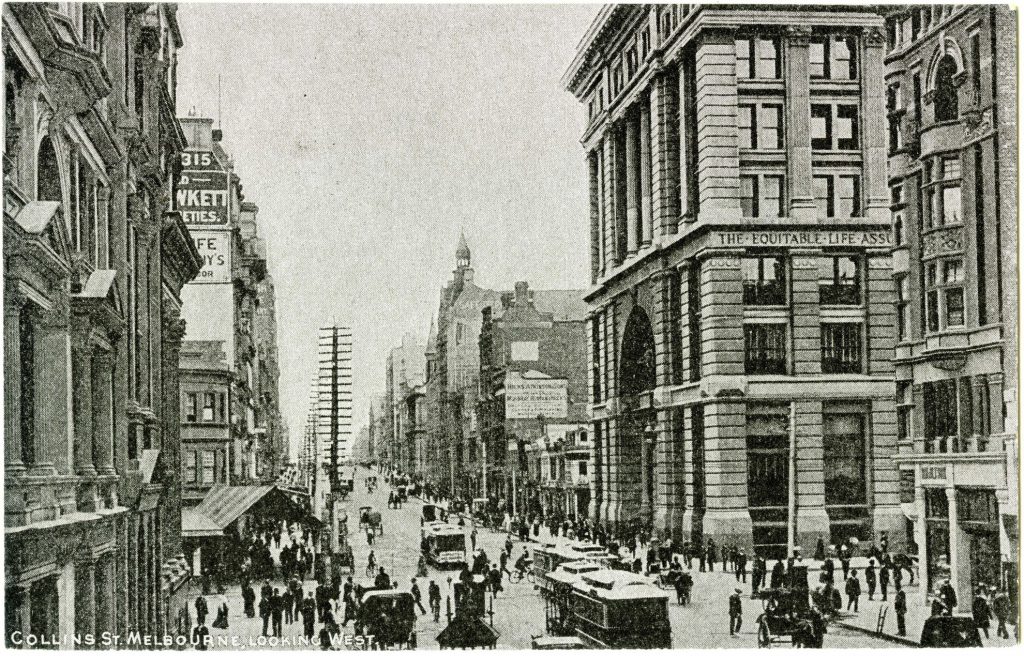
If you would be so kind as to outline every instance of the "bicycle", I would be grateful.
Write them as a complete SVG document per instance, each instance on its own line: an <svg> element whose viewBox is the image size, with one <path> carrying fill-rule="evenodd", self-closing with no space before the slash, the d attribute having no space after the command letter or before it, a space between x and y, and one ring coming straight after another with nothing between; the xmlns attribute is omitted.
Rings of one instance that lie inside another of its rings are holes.
<svg viewBox="0 0 1024 656"><path fill-rule="evenodd" d="M513 569L509 575L510 583L517 583L525 580L530 583L535 583L535 575L532 569L521 570L517 569Z"/></svg>

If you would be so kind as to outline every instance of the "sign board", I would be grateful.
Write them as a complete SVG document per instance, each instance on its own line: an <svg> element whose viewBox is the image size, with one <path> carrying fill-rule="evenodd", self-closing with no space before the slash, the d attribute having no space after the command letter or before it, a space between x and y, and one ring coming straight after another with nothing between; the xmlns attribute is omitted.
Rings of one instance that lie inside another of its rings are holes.
<svg viewBox="0 0 1024 656"><path fill-rule="evenodd" d="M548 419L565 419L568 414L567 380L551 378L537 372L528 372L524 374L512 372L506 375L504 386L505 396L505 419L535 419L541 415Z"/></svg>
<svg viewBox="0 0 1024 656"><path fill-rule="evenodd" d="M229 212L228 175L222 168L212 151L186 151L181 153L182 169L176 193L176 205L187 225L228 225Z"/></svg>
<svg viewBox="0 0 1024 656"><path fill-rule="evenodd" d="M201 270L197 276L192 282L197 284L222 283L231 283L231 233L222 231L206 231L192 230L192 236L203 263Z"/></svg>
<svg viewBox="0 0 1024 656"><path fill-rule="evenodd" d="M945 465L922 465L921 469L922 481L927 482L934 482L938 481L945 482L947 478L947 473Z"/></svg>
<svg viewBox="0 0 1024 656"><path fill-rule="evenodd" d="M892 247L892 233L885 230L862 231L852 230L787 230L777 231L756 230L752 231L720 232L712 234L711 243L714 247L878 247Z"/></svg>

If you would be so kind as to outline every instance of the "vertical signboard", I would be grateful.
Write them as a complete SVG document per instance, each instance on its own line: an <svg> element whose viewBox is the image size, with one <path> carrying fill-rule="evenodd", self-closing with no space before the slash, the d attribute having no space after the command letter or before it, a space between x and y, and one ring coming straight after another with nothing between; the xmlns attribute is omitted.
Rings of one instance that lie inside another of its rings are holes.
<svg viewBox="0 0 1024 656"><path fill-rule="evenodd" d="M202 268L192 283L200 284L221 283L231 283L231 233L226 231L198 230L191 230L195 244L203 263Z"/></svg>
<svg viewBox="0 0 1024 656"><path fill-rule="evenodd" d="M229 222L229 208L228 175L221 165L212 151L186 151L181 153L182 170L176 193L177 208L181 212L184 222L191 226L227 226Z"/></svg>

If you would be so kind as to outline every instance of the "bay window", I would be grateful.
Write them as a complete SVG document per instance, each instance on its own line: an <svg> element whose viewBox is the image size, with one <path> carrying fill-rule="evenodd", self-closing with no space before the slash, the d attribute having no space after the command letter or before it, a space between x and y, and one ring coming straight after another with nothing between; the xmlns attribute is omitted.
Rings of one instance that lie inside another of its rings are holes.
<svg viewBox="0 0 1024 656"><path fill-rule="evenodd" d="M929 332L937 332L947 328L964 326L965 320L963 280L963 264L960 258L952 258L926 264L925 271L927 328Z"/></svg>

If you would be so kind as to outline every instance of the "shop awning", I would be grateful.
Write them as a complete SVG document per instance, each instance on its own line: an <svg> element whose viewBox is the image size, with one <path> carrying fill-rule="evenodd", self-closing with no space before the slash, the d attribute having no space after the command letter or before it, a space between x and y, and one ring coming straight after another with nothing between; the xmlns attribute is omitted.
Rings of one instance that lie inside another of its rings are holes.
<svg viewBox="0 0 1024 656"><path fill-rule="evenodd" d="M205 515L197 512L191 508L184 508L182 511L182 527L181 532L183 538L196 537L214 537L223 535L223 529Z"/></svg>
<svg viewBox="0 0 1024 656"><path fill-rule="evenodd" d="M241 486L217 485L212 487L202 501L193 511L204 515L222 530L232 523L259 501L276 489L275 485L259 486Z"/></svg>

